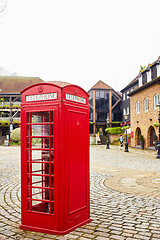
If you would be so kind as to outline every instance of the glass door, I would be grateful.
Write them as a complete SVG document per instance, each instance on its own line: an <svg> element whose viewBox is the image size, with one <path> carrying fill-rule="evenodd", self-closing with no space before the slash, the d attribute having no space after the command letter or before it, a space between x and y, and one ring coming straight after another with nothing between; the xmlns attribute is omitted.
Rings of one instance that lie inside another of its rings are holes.
<svg viewBox="0 0 160 240"><path fill-rule="evenodd" d="M36 112L27 112L27 134L26 138L27 146L27 210L30 212L39 212L49 214L55 214L54 197L54 191L55 193L54 184L54 111L38 111Z"/></svg>

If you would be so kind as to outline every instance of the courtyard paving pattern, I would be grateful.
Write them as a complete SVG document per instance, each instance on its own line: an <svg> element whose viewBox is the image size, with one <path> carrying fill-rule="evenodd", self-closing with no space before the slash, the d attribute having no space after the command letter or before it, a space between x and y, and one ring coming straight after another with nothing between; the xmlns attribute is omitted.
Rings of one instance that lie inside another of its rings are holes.
<svg viewBox="0 0 160 240"><path fill-rule="evenodd" d="M112 145L110 149L106 149L105 146L91 146L91 222L64 236L60 236L24 231L19 228L20 222L20 213L21 209L20 194L20 147L0 147L0 234L0 239L50 239L69 240L73 239L86 240L93 239L100 240L115 239L122 240L124 239L129 240L133 239L146 240L150 239L155 240L160 239L160 160L156 159L156 152L137 149L132 149L127 153Z"/></svg>

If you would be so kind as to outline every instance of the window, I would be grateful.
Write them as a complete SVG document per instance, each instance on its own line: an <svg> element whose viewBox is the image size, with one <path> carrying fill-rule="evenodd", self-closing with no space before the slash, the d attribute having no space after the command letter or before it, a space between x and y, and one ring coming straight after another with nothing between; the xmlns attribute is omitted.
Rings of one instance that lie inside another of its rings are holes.
<svg viewBox="0 0 160 240"><path fill-rule="evenodd" d="M159 102L159 94L155 94L157 95L154 95L154 109L157 109L157 105Z"/></svg>
<svg viewBox="0 0 160 240"><path fill-rule="evenodd" d="M126 109L124 107L123 111L123 115L127 114L126 113Z"/></svg>
<svg viewBox="0 0 160 240"><path fill-rule="evenodd" d="M93 121L93 110L90 106L89 111L89 117L90 121Z"/></svg>
<svg viewBox="0 0 160 240"><path fill-rule="evenodd" d="M138 115L139 111L139 101L137 101L136 104L136 112Z"/></svg>
<svg viewBox="0 0 160 240"><path fill-rule="evenodd" d="M123 93L123 101L125 101L125 93Z"/></svg>
<svg viewBox="0 0 160 240"><path fill-rule="evenodd" d="M127 111L126 114L129 114L129 107L127 107Z"/></svg>
<svg viewBox="0 0 160 240"><path fill-rule="evenodd" d="M109 92L107 91L95 91L95 105L96 115L96 119L94 119L98 122L106 122L106 118L107 114L109 111ZM91 116L93 121L93 114L91 114L90 117L91 120Z"/></svg>
<svg viewBox="0 0 160 240"><path fill-rule="evenodd" d="M92 91L89 95L89 103L92 107L93 105L93 93Z"/></svg>
<svg viewBox="0 0 160 240"><path fill-rule="evenodd" d="M143 86L142 85L142 74L139 78L139 87Z"/></svg>
<svg viewBox="0 0 160 240"><path fill-rule="evenodd" d="M147 72L147 82L151 81L151 70L150 70L148 71Z"/></svg>
<svg viewBox="0 0 160 240"><path fill-rule="evenodd" d="M158 64L157 67L157 77L159 77L160 75L160 64Z"/></svg>
<svg viewBox="0 0 160 240"><path fill-rule="evenodd" d="M98 99L100 94L100 92L99 91L95 91L95 98Z"/></svg>
<svg viewBox="0 0 160 240"><path fill-rule="evenodd" d="M144 103L145 112L147 112L149 109L149 102L148 98L145 98Z"/></svg>
<svg viewBox="0 0 160 240"><path fill-rule="evenodd" d="M129 95L128 97L129 91L127 91L127 99L129 99Z"/></svg>

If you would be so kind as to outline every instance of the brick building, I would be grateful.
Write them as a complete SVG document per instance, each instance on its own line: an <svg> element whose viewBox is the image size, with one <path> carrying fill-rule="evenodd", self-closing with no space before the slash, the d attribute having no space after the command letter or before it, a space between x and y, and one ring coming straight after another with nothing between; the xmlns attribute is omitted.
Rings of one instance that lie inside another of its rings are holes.
<svg viewBox="0 0 160 240"><path fill-rule="evenodd" d="M156 106L160 99L159 100L160 90L160 58L157 58L159 59L152 64L149 64L147 68L142 71L140 71L138 78L138 87L128 94L130 98L131 121L131 145L132 147L136 147L140 146L140 141L138 136L143 135L145 144L144 147L147 148L154 148L156 138L156 134L158 137L158 128L155 127L155 123L158 122L158 111L157 106Z"/></svg>

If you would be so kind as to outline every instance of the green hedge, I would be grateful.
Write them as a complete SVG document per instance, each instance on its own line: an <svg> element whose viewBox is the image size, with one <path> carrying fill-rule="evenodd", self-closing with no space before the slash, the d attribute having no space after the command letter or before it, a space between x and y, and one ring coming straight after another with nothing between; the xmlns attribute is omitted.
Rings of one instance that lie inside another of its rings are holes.
<svg viewBox="0 0 160 240"><path fill-rule="evenodd" d="M20 140L20 128L17 128L13 130L10 137L13 142L19 142Z"/></svg>
<svg viewBox="0 0 160 240"><path fill-rule="evenodd" d="M122 127L114 127L110 128L106 128L105 130L107 133L107 130L109 134L122 134L123 132L123 131Z"/></svg>

